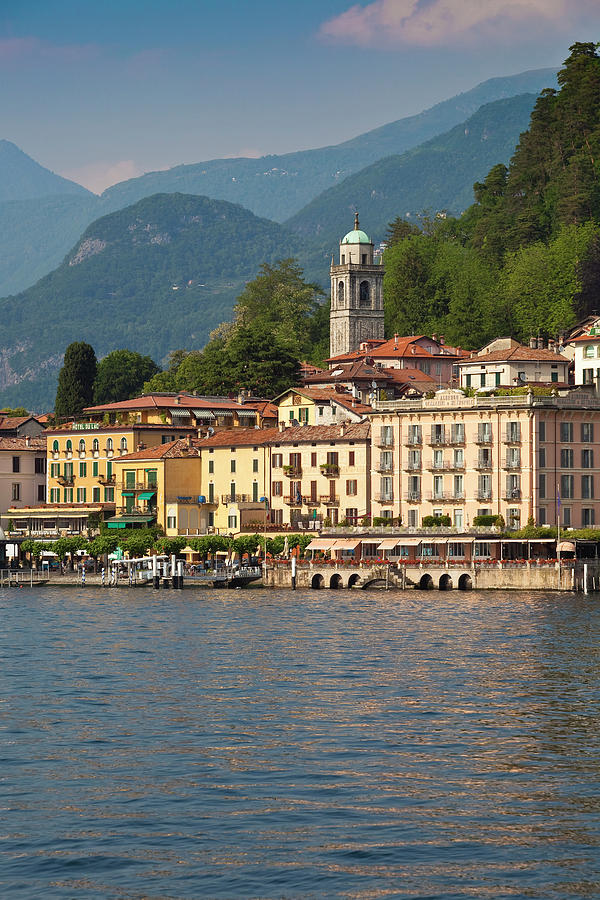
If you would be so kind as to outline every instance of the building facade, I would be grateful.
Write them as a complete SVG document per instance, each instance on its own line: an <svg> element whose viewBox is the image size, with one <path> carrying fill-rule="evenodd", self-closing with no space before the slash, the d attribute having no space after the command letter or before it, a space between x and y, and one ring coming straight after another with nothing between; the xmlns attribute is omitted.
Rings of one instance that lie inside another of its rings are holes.
<svg viewBox="0 0 600 900"><path fill-rule="evenodd" d="M7 511L29 506L46 501L46 443L45 438L27 437L0 437L0 513L4 519L3 526L7 530Z"/></svg>
<svg viewBox="0 0 600 900"><path fill-rule="evenodd" d="M339 264L332 263L330 270L331 289L330 338L330 355L334 356L357 350L362 342L370 340L384 340L383 273L383 266L374 262L374 247L368 235L359 229L358 212L355 217L354 229L343 237L339 246Z"/></svg>

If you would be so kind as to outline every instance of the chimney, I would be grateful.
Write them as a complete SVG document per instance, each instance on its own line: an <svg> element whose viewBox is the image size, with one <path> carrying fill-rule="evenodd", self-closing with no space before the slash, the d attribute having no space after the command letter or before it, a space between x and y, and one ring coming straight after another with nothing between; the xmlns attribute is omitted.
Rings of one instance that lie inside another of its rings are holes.
<svg viewBox="0 0 600 900"><path fill-rule="evenodd" d="M30 446L30 437L31 436L27 435L25 437L25 446L28 447Z"/></svg>
<svg viewBox="0 0 600 900"><path fill-rule="evenodd" d="M537 339L532 335L531 334L529 341L529 348L532 349L536 349L537 347Z"/></svg>
<svg viewBox="0 0 600 900"><path fill-rule="evenodd" d="M283 432L285 427L285 424L283 420L282 420L278 422L278 426L279 432Z"/></svg>
<svg viewBox="0 0 600 900"><path fill-rule="evenodd" d="M444 335L440 335L439 338L439 343L442 345L446 344L445 343L445 337Z"/></svg>
<svg viewBox="0 0 600 900"><path fill-rule="evenodd" d="M437 341L438 337L437 333L432 333L432 340Z"/></svg>
<svg viewBox="0 0 600 900"><path fill-rule="evenodd" d="M555 342L553 339L549 339L548 342L548 349L552 352L556 352L555 347Z"/></svg>
<svg viewBox="0 0 600 900"><path fill-rule="evenodd" d="M186 436L186 440L187 446L190 450L192 447L192 435L193 434L189 433Z"/></svg>
<svg viewBox="0 0 600 900"><path fill-rule="evenodd" d="M175 398L175 403L176 405L180 405L181 400L179 395L178 394Z"/></svg>
<svg viewBox="0 0 600 900"><path fill-rule="evenodd" d="M340 426L340 437L342 437L345 435L346 425L345 427L345 422L342 422Z"/></svg>
<svg viewBox="0 0 600 900"><path fill-rule="evenodd" d="M398 340L399 336L396 332L394 335L394 349L397 350L398 348Z"/></svg>

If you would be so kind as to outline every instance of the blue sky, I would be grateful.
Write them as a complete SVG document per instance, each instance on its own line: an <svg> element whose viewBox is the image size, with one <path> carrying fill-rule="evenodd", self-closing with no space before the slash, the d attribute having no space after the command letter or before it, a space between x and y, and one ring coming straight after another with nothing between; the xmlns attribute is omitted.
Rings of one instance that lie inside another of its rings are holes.
<svg viewBox="0 0 600 900"><path fill-rule="evenodd" d="M416 113L487 78L545 66L559 66L574 41L600 40L600 0L376 0L354 4L345 0L305 0L301 3L270 0L40 0L0 0L0 87L2 128L0 136L12 141L43 164L96 190L141 172L218 157L278 153L336 143L387 122Z"/></svg>

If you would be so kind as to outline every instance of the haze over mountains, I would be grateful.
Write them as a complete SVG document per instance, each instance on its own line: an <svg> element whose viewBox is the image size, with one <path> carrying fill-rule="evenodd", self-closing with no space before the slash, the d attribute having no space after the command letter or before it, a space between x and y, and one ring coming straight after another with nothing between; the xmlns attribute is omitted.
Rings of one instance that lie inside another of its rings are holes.
<svg viewBox="0 0 600 900"><path fill-rule="evenodd" d="M44 169L7 141L0 144L0 225L4 238L0 251L0 294L23 291L0 301L5 327L0 345L0 403L23 403L39 410L52 404L56 376L65 347L73 340L88 340L101 355L121 346L151 354L159 363L171 349L202 347L212 329L230 315L235 298L245 282L256 276L260 263L296 255L309 279L327 283L328 262L342 232L351 227L354 208L359 207L362 223L376 240L383 238L387 224L398 215L445 209L458 214L472 202L472 182L484 177L492 164L508 161L528 121L537 91L556 82L554 70L542 70L504 79L494 79L417 116L398 121L334 147L254 160L218 160L147 175L113 186L100 197ZM256 208L280 219L295 213L284 225L255 216ZM241 205L233 205L221 195L230 195ZM533 93L506 97L525 88ZM202 190L217 199L193 195Z"/></svg>

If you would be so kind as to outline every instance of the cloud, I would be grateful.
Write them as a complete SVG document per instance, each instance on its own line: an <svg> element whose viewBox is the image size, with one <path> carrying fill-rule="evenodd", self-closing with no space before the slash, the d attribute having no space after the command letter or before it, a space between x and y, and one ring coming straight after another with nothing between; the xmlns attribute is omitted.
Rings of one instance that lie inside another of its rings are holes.
<svg viewBox="0 0 600 900"><path fill-rule="evenodd" d="M364 6L354 5L340 15L323 23L319 31L319 37L343 43L363 46L384 45L444 46L469 42L483 38L493 41L501 40L510 35L512 39L533 37L531 30L519 30L535 28L537 34L542 27L559 30L574 22L577 15L588 11L598 13L597 0L376 0Z"/></svg>
<svg viewBox="0 0 600 900"><path fill-rule="evenodd" d="M92 44L72 45L55 45L32 36L20 37L0 38L0 65L9 66L16 64L31 63L35 64L51 62L68 63L77 63L97 57L99 53L99 48Z"/></svg>
<svg viewBox="0 0 600 900"><path fill-rule="evenodd" d="M122 160L117 162L109 163L100 161L67 171L62 171L60 174L86 187L93 192L98 194L114 184L143 174L143 169L132 160Z"/></svg>

